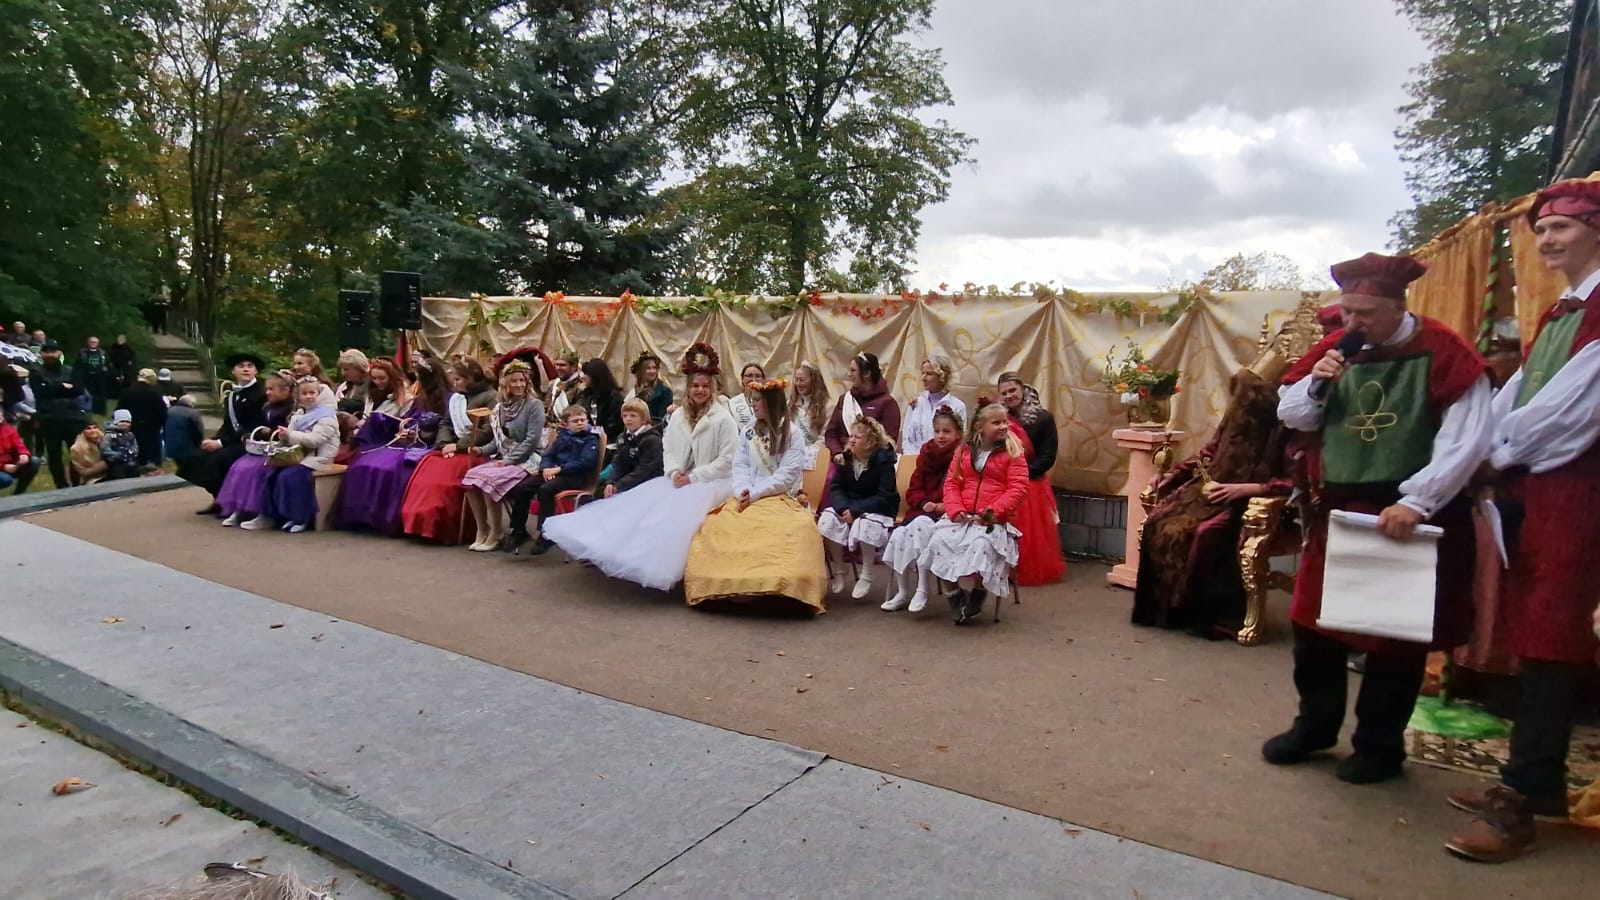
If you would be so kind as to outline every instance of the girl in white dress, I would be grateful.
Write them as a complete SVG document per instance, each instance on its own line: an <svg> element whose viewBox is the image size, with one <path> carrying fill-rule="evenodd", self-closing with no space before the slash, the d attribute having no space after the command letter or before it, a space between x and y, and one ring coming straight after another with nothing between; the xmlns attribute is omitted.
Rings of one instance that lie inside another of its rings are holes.
<svg viewBox="0 0 1600 900"><path fill-rule="evenodd" d="M687 351L683 369L689 377L685 402L669 417L664 438L665 474L622 493L584 505L572 513L550 519L544 526L545 537L575 558L590 561L608 575L665 591L682 579L691 541L709 512L725 503L731 495L731 475L738 434L733 418L714 393L715 378L720 372L717 355L709 345L698 342ZM626 540L626 535L644 535L642 540Z"/></svg>
<svg viewBox="0 0 1600 900"><path fill-rule="evenodd" d="M953 374L953 363L946 355L933 355L921 363L921 380L924 390L918 397L910 401L902 425L901 453L914 455L919 453L922 446L934 437L934 415L942 407L947 406L956 413L960 422L967 422L967 408L961 400L949 391L949 383Z"/></svg>
<svg viewBox="0 0 1600 900"><path fill-rule="evenodd" d="M885 564L895 573L890 597L882 604L881 609L891 612L906 609L913 613L921 612L927 604L931 561L926 553L934 528L944 517L944 486L953 458L962 441L963 419L948 406L941 406L932 418L934 436L917 455L915 468L905 491L905 501L908 508L907 518L894 529L883 555Z"/></svg>

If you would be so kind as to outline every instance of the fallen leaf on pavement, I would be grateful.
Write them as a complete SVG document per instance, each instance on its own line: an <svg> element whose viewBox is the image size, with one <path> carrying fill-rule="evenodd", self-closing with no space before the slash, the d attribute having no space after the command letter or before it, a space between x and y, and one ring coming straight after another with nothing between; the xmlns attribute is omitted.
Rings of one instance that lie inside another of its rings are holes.
<svg viewBox="0 0 1600 900"><path fill-rule="evenodd" d="M785 656L785 652L780 650L776 652L776 655L781 657Z"/></svg>
<svg viewBox="0 0 1600 900"><path fill-rule="evenodd" d="M809 688L804 687L800 687L796 689L796 693L803 693L808 692Z"/></svg>
<svg viewBox="0 0 1600 900"><path fill-rule="evenodd" d="M539 841L529 839L525 842L530 845L537 845Z"/></svg>
<svg viewBox="0 0 1600 900"><path fill-rule="evenodd" d="M125 621L126 620L122 617L113 616L104 618L101 620L103 624L117 624Z"/></svg>
<svg viewBox="0 0 1600 900"><path fill-rule="evenodd" d="M284 623L279 623L275 624L269 625L269 629L279 629L284 627Z"/></svg>
<svg viewBox="0 0 1600 900"><path fill-rule="evenodd" d="M931 824L927 822L919 822L918 825L920 828L926 831L931 831Z"/></svg>
<svg viewBox="0 0 1600 900"><path fill-rule="evenodd" d="M183 817L181 813L174 814L161 823L162 827L168 827Z"/></svg>
<svg viewBox="0 0 1600 900"><path fill-rule="evenodd" d="M813 673L805 673L803 677L809 679L814 678Z"/></svg>
<svg viewBox="0 0 1600 900"><path fill-rule="evenodd" d="M1070 828L1063 828L1064 833L1070 837L1077 837L1082 833L1082 829Z"/></svg>
<svg viewBox="0 0 1600 900"><path fill-rule="evenodd" d="M324 635L320 633L311 637L311 641L319 641L323 639Z"/></svg>
<svg viewBox="0 0 1600 900"><path fill-rule="evenodd" d="M244 862L248 865L258 865L266 861L269 858L266 856L258 856L260 857L249 858Z"/></svg>
<svg viewBox="0 0 1600 900"><path fill-rule="evenodd" d="M946 745L936 745L934 750L941 752L945 752L949 750L949 747Z"/></svg>
<svg viewBox="0 0 1600 900"><path fill-rule="evenodd" d="M15 727L18 728L23 728L27 727L31 723L25 722L18 722Z"/></svg>
<svg viewBox="0 0 1600 900"><path fill-rule="evenodd" d="M60 782L53 786L52 793L58 796L89 789L97 785L78 778L70 778Z"/></svg>

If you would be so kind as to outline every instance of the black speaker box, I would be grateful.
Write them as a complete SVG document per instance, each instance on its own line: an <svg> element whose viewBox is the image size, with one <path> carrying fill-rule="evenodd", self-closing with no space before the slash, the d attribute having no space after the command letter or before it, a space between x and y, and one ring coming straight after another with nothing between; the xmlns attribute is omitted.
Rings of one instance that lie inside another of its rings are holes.
<svg viewBox="0 0 1600 900"><path fill-rule="evenodd" d="M379 323L382 328L394 330L414 330L422 328L421 301L421 274L415 273L385 271L380 274L379 308Z"/></svg>
<svg viewBox="0 0 1600 900"><path fill-rule="evenodd" d="M373 300L373 293L369 291L341 290L339 294L339 348L344 349L357 349L365 351L371 348L371 308Z"/></svg>

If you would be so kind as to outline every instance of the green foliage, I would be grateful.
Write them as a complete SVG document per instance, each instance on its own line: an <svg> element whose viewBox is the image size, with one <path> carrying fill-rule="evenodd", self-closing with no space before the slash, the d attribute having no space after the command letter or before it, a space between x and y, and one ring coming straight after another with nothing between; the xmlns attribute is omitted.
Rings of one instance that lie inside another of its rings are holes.
<svg viewBox="0 0 1600 900"><path fill-rule="evenodd" d="M682 33L683 47L698 58L674 122L677 145L698 175L676 197L696 223L688 285L717 284L740 290L800 291L809 285L865 291L903 288L920 231L919 212L948 196L950 170L969 159L974 141L942 120L924 121L918 114L951 103L939 53L909 40L927 29L933 0L682 0L676 5L692 24Z"/></svg>
<svg viewBox="0 0 1600 900"><path fill-rule="evenodd" d="M1109 390L1117 394L1136 393L1142 396L1167 397L1177 392L1180 373L1178 369L1159 369L1148 362L1142 349L1130 339L1120 358L1114 348L1108 352L1104 374L1104 382Z"/></svg>
<svg viewBox="0 0 1600 900"><path fill-rule="evenodd" d="M1550 137L1560 93L1559 73L1565 54L1571 4L1536 0L1397 0L1397 5L1423 36L1434 56L1415 71L1417 78L1406 86L1412 101L1399 109L1406 122L1396 133L1398 149L1409 167L1406 182L1415 205L1391 218L1395 246L1411 250L1490 201L1505 201L1537 189L1543 181L1550 150Z"/></svg>

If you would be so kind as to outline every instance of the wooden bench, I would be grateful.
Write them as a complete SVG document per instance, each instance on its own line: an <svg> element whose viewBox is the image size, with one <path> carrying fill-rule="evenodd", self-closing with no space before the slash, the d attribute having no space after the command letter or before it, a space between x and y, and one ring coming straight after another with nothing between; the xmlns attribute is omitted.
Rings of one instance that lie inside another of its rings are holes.
<svg viewBox="0 0 1600 900"><path fill-rule="evenodd" d="M342 476L349 467L346 465L335 464L328 468L314 472L314 485L318 511L315 527L317 531L326 530L328 518L342 482Z"/></svg>

